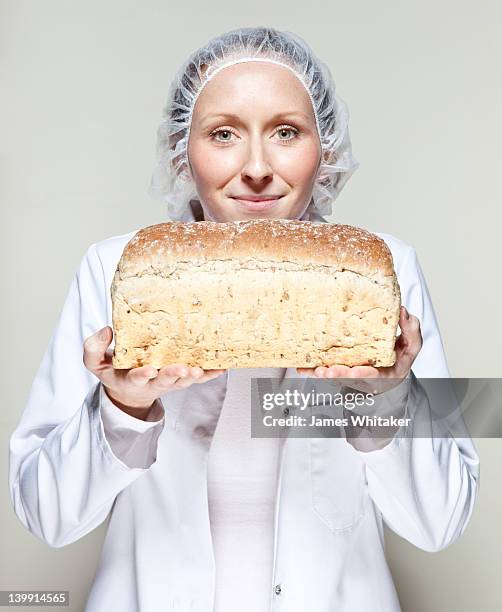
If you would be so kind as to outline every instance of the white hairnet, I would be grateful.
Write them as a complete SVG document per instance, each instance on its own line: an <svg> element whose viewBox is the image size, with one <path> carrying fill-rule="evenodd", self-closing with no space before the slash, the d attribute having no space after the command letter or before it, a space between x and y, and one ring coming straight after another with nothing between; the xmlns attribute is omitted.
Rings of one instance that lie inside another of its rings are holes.
<svg viewBox="0 0 502 612"><path fill-rule="evenodd" d="M201 219L202 210L187 158L187 150L192 112L196 101L205 84L221 69L243 61L267 61L280 64L292 70L304 85L312 102L322 149L322 156L307 213L302 217L328 215L332 212L332 204L348 179L359 166L359 162L353 157L348 127L349 116L347 105L335 94L335 86L329 67L317 58L304 40L296 34L267 27L244 27L221 34L193 53L182 66L171 84L168 99L163 111L163 119L157 132L157 150L158 164L151 179L149 194L156 198L161 198L167 205L169 217L173 220L186 220Z"/></svg>

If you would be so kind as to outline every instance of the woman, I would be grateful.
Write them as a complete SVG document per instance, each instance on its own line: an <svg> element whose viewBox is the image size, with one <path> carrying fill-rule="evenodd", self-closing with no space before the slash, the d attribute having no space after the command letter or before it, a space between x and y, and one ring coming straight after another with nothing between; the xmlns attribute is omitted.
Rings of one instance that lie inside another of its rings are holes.
<svg viewBox="0 0 502 612"><path fill-rule="evenodd" d="M384 555L383 523L423 550L438 551L462 534L471 515L477 489L478 457L469 437L409 438L391 433L387 439L329 438L251 439L249 431L249 383L252 376L273 376L281 380L302 375L375 378L383 383L376 406L396 414L431 416L428 399L416 377L450 377L428 290L413 248L391 235L380 234L392 252L405 308L401 312L396 364L391 368L331 366L314 369L276 368L202 371L179 363L156 370L148 366L115 372L111 365L111 306L109 290L119 257L135 231L90 246L73 281L59 321L34 382L20 422L11 439L10 489L16 514L28 529L53 547L62 547L84 536L111 515L102 554L86 609L93 612L108 610L155 612L159 610L240 611L252 610L389 612L401 609ZM299 36L269 28L245 28L218 36L192 55L175 78L159 134L159 161L150 192L165 199L171 219L183 221L294 218L320 222L358 164L351 153L346 106L336 95L330 72Z"/></svg>

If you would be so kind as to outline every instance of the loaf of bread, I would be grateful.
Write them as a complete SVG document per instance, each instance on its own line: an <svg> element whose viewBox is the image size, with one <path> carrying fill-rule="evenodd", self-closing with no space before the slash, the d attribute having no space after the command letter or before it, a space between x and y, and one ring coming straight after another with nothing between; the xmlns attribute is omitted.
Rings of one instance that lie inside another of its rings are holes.
<svg viewBox="0 0 502 612"><path fill-rule="evenodd" d="M348 225L282 219L274 220L259 219L221 223L211 221L193 222L168 222L140 229L126 245L116 270L111 289L114 338L113 367L123 369L151 365L157 368L176 363L208 369L270 367L312 367L331 364L389 366L395 362L395 344L401 297L390 250L382 239L366 230Z"/></svg>

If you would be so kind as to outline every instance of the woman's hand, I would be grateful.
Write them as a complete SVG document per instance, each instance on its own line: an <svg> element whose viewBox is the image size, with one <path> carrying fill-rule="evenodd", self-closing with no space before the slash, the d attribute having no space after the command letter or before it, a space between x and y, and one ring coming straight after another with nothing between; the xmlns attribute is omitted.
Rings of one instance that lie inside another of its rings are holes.
<svg viewBox="0 0 502 612"><path fill-rule="evenodd" d="M382 393L398 385L409 373L413 363L423 344L419 319L415 316L409 314L405 307L401 305L399 324L401 332L395 343L396 360L393 366L376 368L371 366L358 366L350 367L342 365L324 366L319 366L315 368L296 368L299 374L314 376L321 378L342 378L377 379L375 387L369 381L361 380L351 382L350 386L357 390L375 394Z"/></svg>
<svg viewBox="0 0 502 612"><path fill-rule="evenodd" d="M169 391L188 387L194 383L202 383L217 377L223 373L225 369L205 370L199 367L192 367L182 364L175 364L163 367L159 370L152 366L143 366L126 370L114 369L112 365L112 350L108 348L113 337L113 331L109 325L85 339L83 359L84 364L103 384L107 394L114 404L126 412L140 418L146 417L155 400Z"/></svg>

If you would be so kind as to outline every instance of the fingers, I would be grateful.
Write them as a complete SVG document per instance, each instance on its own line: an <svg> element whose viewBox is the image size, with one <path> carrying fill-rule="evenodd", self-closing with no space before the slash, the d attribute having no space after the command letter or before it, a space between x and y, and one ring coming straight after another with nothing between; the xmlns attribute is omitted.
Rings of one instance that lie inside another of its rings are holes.
<svg viewBox="0 0 502 612"><path fill-rule="evenodd" d="M126 379L136 387L145 387L149 384L149 391L156 390L159 394L168 389L177 381L186 377L192 377L193 375L188 367L181 364L166 366L158 370L153 366L144 366L133 368L127 372Z"/></svg>
<svg viewBox="0 0 502 612"><path fill-rule="evenodd" d="M314 369L312 368L296 368L298 373L301 375L306 376L314 376Z"/></svg>
<svg viewBox="0 0 502 612"><path fill-rule="evenodd" d="M181 378L174 383L178 387L185 388L185 387L195 383L197 384L206 382L215 378L227 371L225 369L205 370L199 367L191 368L191 370L197 370L196 374L192 373L191 377L190 374L185 378ZM198 372L200 369L200 373Z"/></svg>
<svg viewBox="0 0 502 612"><path fill-rule="evenodd" d="M135 368L128 371L126 377L132 384L138 387L145 387L149 381L158 377L158 373L157 369L152 366L143 366Z"/></svg>
<svg viewBox="0 0 502 612"><path fill-rule="evenodd" d="M414 361L423 344L419 318L409 313L405 307L401 305L399 316L399 325L401 329L401 334L396 340L396 361L393 366L376 368L371 366L355 366L351 367L343 365L321 366L314 368L297 368L297 372L301 375L313 376L319 378L363 379L400 378L408 373ZM361 381L361 384L366 384L366 381Z"/></svg>
<svg viewBox="0 0 502 612"><path fill-rule="evenodd" d="M340 375L340 368L345 368L345 366L318 366L315 368L296 368L298 373L302 375L318 377L318 378L331 377L335 376Z"/></svg>
<svg viewBox="0 0 502 612"><path fill-rule="evenodd" d="M110 326L106 326L92 335L85 339L83 347L83 358L84 364L91 372L95 373L110 365L110 361L107 354L107 349L111 342L113 337L113 332Z"/></svg>
<svg viewBox="0 0 502 612"><path fill-rule="evenodd" d="M200 381L204 375L203 369L199 367L192 367L181 364L173 364L175 365L165 367L161 371L160 378L163 384L171 385L178 389L182 389L187 387L197 381Z"/></svg>
<svg viewBox="0 0 502 612"><path fill-rule="evenodd" d="M158 371L156 376L152 380L151 385L156 387L160 391L164 391L173 386L176 388L185 388L195 383L203 383L219 376L227 370L222 369L216 370L205 370L200 367L192 367L181 364L172 364L174 365L165 366ZM138 370L143 368L136 368Z"/></svg>
<svg viewBox="0 0 502 612"><path fill-rule="evenodd" d="M204 375L200 380L194 381L198 383L200 382L204 382L208 380L211 380L220 376L228 370L225 369L216 369L212 370L204 370Z"/></svg>
<svg viewBox="0 0 502 612"><path fill-rule="evenodd" d="M321 378L331 378L346 377L350 377L352 368L344 365L333 365L329 366L320 366L315 369L316 375Z"/></svg>
<svg viewBox="0 0 502 612"><path fill-rule="evenodd" d="M360 367L351 367L343 365L333 365L329 366L318 366L315 368L297 368L298 373L305 375L318 377L319 378L333 378L373 376L373 372L374 368L362 366Z"/></svg>
<svg viewBox="0 0 502 612"><path fill-rule="evenodd" d="M334 365L332 366L318 366L315 368L297 368L297 372L302 375L313 376L319 378L330 378L342 376L348 376L347 371L351 370L346 366L338 366Z"/></svg>

